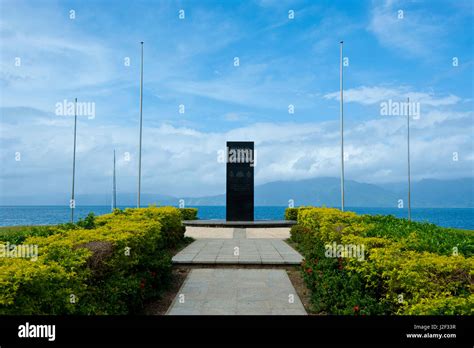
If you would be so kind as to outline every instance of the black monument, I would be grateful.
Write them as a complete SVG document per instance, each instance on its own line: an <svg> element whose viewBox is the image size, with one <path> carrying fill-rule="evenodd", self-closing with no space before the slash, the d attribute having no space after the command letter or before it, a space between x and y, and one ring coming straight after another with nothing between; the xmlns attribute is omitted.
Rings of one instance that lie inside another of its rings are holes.
<svg viewBox="0 0 474 348"><path fill-rule="evenodd" d="M226 165L226 221L254 221L254 167L256 163L256 157L254 151L254 142L227 142L226 155L227 164Z"/></svg>
<svg viewBox="0 0 474 348"><path fill-rule="evenodd" d="M226 167L226 220L187 220L182 222L186 226L211 227L228 227L241 228L256 227L260 228L275 227L290 227L296 224L296 221L288 220L254 220L254 168L257 161L257 157L254 148L254 142L233 141L227 142L225 155ZM221 157L219 155L219 162Z"/></svg>

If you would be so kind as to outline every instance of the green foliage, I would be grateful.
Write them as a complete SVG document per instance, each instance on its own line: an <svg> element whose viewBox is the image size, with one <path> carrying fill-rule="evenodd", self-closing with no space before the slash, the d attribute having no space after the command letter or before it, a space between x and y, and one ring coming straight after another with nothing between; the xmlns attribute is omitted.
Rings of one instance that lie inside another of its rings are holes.
<svg viewBox="0 0 474 348"><path fill-rule="evenodd" d="M472 294L466 297L438 297L427 299L423 299L418 303L410 307L405 314L410 315L474 315L474 295Z"/></svg>
<svg viewBox="0 0 474 348"><path fill-rule="evenodd" d="M292 240L298 243L298 247L305 257L303 268L305 280L312 292L312 302L316 312L339 314L472 314L473 302L471 285L474 266L472 251L474 239L472 231L462 231L438 227L432 224L411 222L389 216L358 216L354 213L325 208L313 208L298 212L298 227L293 227L291 231ZM324 245L334 243L364 246L364 260L353 258L337 258L327 257L324 253ZM452 253L455 246L458 253Z"/></svg>
<svg viewBox="0 0 474 348"><path fill-rule="evenodd" d="M286 208L285 211L285 220L292 220L296 221L297 220L298 212L298 208Z"/></svg>
<svg viewBox="0 0 474 348"><path fill-rule="evenodd" d="M69 301L71 293L81 293L85 291L85 285L82 278L83 274L78 274L73 271L68 271L66 268L55 262L49 262L48 264L38 261L33 262L25 259L9 259L7 258L1 261L0 268L1 272L0 283L0 314L21 315L27 315L50 314L54 315L75 313L76 309Z"/></svg>
<svg viewBox="0 0 474 348"><path fill-rule="evenodd" d="M1 229L0 234L0 244L3 242L8 242L15 245L23 243L27 237L32 236L43 236L45 237L58 232L57 231L56 227L50 226L21 226L18 228Z"/></svg>
<svg viewBox="0 0 474 348"><path fill-rule="evenodd" d="M197 218L198 209L196 208L179 208L179 210L181 214L182 220L196 220Z"/></svg>
<svg viewBox="0 0 474 348"><path fill-rule="evenodd" d="M83 219L79 219L79 221L75 224L79 227L86 229L93 229L95 226L95 214L92 212L90 212L87 216L87 217Z"/></svg>
<svg viewBox="0 0 474 348"><path fill-rule="evenodd" d="M140 222L145 221L159 221L161 225L162 236L167 247L174 247L184 236L185 229L181 223L182 219L181 214L177 208L173 207L161 207L151 206L145 209L127 208L122 211L116 208L113 213L100 216L95 219L97 227L107 224L111 221L115 221L115 223L123 223L136 221Z"/></svg>
<svg viewBox="0 0 474 348"><path fill-rule="evenodd" d="M346 270L346 261L341 258L329 258L325 256L325 248L323 242L310 233L303 232L299 238L299 249L306 258L302 263L302 275L308 287L311 291L311 300L314 311L322 314L355 315L385 314L384 306L377 301L376 293L371 289L365 286L361 278L357 273L353 273Z"/></svg>
<svg viewBox="0 0 474 348"><path fill-rule="evenodd" d="M297 221L298 217L298 212L304 210L313 208L311 207L306 207L302 206L304 207L288 208L286 208L285 211L285 220L290 220Z"/></svg>
<svg viewBox="0 0 474 348"><path fill-rule="evenodd" d="M444 255L452 255L455 246L459 253L469 257L474 256L474 231L459 230L440 227L430 223L411 222L405 219L399 219L392 216L372 216L366 215L359 217L359 220L366 225L372 225L367 230L365 234L367 236L381 237L402 242L404 248L419 251L428 251Z"/></svg>
<svg viewBox="0 0 474 348"><path fill-rule="evenodd" d="M290 238L293 242L298 243L299 243L303 242L305 236L311 234L312 230L307 227L299 225L293 225L290 230Z"/></svg>
<svg viewBox="0 0 474 348"><path fill-rule="evenodd" d="M181 214L178 209L170 207L116 210L112 213L96 217L90 215L72 228L68 225L61 225L55 228L55 233L43 236L31 235L24 240L25 244L38 245L39 255L37 261L4 257L0 261L0 314L124 314L137 312L146 299L158 296L169 283L171 272L171 250L184 240L184 229L181 223ZM71 295L75 296L75 303L70 303Z"/></svg>

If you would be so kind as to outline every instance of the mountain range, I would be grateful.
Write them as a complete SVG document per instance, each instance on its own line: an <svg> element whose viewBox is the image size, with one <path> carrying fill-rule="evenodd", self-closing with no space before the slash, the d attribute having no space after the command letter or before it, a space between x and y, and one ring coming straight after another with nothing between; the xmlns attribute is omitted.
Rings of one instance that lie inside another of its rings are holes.
<svg viewBox="0 0 474 348"><path fill-rule="evenodd" d="M288 206L289 200L293 200L295 206L306 205L313 205L340 206L340 179L327 177L329 178L316 178L294 181L277 181L255 186L255 206ZM451 208L474 207L474 178L469 178L448 180L426 179L411 183L411 197L412 207L438 207ZM407 183L377 184L363 183L351 180L345 180L345 204L349 207L397 207L401 198L405 207L407 203ZM225 206L225 194L197 197L177 197L160 194L142 193L141 198L142 206L155 203L159 205L177 205L180 199L184 200L186 206L209 205ZM64 194L33 196L0 197L0 205L64 205L69 203L69 194ZM111 199L111 194L98 194L76 195L76 205L110 205ZM117 206L134 206L136 202L136 193L117 193Z"/></svg>

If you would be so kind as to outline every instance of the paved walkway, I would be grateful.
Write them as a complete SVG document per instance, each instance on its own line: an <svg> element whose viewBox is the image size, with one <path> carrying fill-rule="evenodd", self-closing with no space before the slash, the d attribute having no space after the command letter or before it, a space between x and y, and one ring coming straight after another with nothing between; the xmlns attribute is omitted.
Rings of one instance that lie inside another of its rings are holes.
<svg viewBox="0 0 474 348"><path fill-rule="evenodd" d="M287 275L285 270L263 269L192 269L168 311L167 315L306 315L305 309Z"/></svg>
<svg viewBox="0 0 474 348"><path fill-rule="evenodd" d="M173 263L186 264L253 264L257 265L261 264L270 265L297 265L301 263L303 257L286 243L279 239L253 239L236 238L232 239L198 239L192 243L172 258Z"/></svg>
<svg viewBox="0 0 474 348"><path fill-rule="evenodd" d="M216 268L192 269L169 309L167 314L172 315L305 315L306 312L285 270L275 267L297 265L303 260L302 256L282 240L289 237L289 228L233 228L211 227L194 227L186 226L186 235L197 239L172 258L173 263L181 265L214 265ZM256 268L227 269L218 267L223 265L244 265ZM257 269L263 265L276 269Z"/></svg>

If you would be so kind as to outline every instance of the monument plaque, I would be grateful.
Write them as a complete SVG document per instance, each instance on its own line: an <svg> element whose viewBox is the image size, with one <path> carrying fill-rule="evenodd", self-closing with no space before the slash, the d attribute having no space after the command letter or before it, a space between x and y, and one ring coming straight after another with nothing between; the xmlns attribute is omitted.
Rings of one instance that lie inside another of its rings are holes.
<svg viewBox="0 0 474 348"><path fill-rule="evenodd" d="M227 142L226 186L226 221L254 221L254 167L256 163L255 159L254 146L254 142Z"/></svg>

